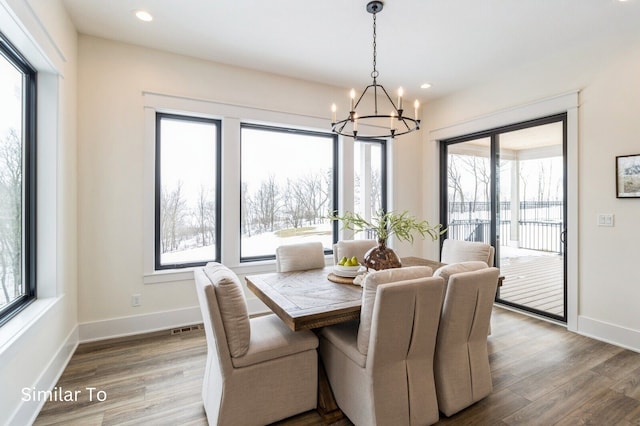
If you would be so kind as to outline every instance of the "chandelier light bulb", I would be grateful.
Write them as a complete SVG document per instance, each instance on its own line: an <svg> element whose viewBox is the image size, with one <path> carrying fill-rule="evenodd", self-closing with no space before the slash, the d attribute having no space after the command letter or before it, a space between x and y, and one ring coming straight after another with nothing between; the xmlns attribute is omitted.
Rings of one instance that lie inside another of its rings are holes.
<svg viewBox="0 0 640 426"><path fill-rule="evenodd" d="M418 113L420 104L418 100L416 99L414 102L415 119L418 120Z"/></svg>
<svg viewBox="0 0 640 426"><path fill-rule="evenodd" d="M402 87L401 86L398 90L398 110L402 110L403 109L402 104L402 99L404 92Z"/></svg>

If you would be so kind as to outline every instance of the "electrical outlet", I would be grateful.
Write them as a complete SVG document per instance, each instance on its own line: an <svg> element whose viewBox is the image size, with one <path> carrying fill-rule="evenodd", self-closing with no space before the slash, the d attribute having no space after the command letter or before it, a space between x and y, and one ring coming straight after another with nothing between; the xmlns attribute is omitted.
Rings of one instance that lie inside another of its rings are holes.
<svg viewBox="0 0 640 426"><path fill-rule="evenodd" d="M600 226L609 227L613 227L614 225L614 214L598 214L597 225Z"/></svg>
<svg viewBox="0 0 640 426"><path fill-rule="evenodd" d="M135 307L141 306L141 295L139 294L134 294L132 295L131 304L134 308Z"/></svg>

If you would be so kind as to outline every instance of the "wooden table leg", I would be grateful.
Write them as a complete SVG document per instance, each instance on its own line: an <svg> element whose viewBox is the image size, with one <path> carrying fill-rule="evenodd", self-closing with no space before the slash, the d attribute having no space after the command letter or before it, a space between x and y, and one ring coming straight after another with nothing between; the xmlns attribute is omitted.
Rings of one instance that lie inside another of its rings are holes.
<svg viewBox="0 0 640 426"><path fill-rule="evenodd" d="M326 374L322 361L319 358L318 363L318 395L317 410L319 414L328 425L344 418L344 414L337 405Z"/></svg>

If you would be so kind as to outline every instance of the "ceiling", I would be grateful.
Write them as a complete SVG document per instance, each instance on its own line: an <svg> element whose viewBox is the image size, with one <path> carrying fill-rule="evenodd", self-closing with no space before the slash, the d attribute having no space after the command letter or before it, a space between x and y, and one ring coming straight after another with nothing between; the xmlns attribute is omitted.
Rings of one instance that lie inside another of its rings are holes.
<svg viewBox="0 0 640 426"><path fill-rule="evenodd" d="M640 44L640 0L418 0L386 0L383 11L377 15L377 68L380 74L377 80L391 92L402 84L408 96L428 101L532 67L555 78L569 79L587 66ZM347 88L362 89L371 82L372 60L372 15L366 12L367 0L276 0L272 3L258 0L63 0L78 31L82 33L214 61ZM146 23L137 20L132 12L142 8L153 14L153 21ZM424 82L432 83L431 89L419 89Z"/></svg>

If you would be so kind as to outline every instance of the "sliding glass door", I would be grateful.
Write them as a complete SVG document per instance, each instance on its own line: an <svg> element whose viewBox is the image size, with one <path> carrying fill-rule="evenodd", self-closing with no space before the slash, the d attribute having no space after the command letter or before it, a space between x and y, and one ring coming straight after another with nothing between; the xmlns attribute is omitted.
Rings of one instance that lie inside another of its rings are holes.
<svg viewBox="0 0 640 426"><path fill-rule="evenodd" d="M562 114L448 140L441 142L441 222L447 225L446 238L489 243L496 248L496 266L500 268L504 281L497 294L497 302L566 322L566 264L565 260L566 200L565 156L566 136L566 115Z"/></svg>

